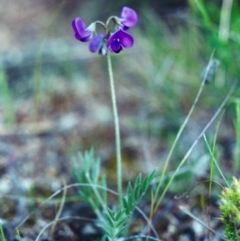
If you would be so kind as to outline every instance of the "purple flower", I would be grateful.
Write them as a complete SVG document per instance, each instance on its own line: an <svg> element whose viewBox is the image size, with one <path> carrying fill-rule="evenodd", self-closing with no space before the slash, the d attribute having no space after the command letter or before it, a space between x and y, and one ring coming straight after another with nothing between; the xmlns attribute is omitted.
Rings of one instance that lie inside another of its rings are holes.
<svg viewBox="0 0 240 241"><path fill-rule="evenodd" d="M102 53L101 49L103 49L104 41L106 35L102 33L100 34L99 34L92 38L92 39L89 45L89 50L93 53L97 51L100 53Z"/></svg>
<svg viewBox="0 0 240 241"><path fill-rule="evenodd" d="M118 53L124 48L130 48L133 46L134 40L132 36L126 32L129 28L133 27L137 24L138 20L137 13L131 8L124 6L121 12L120 17L115 16L111 16L107 19L106 24L100 21L96 21L91 24L87 27L83 20L79 17L75 18L72 22L72 27L74 31L75 37L78 40L82 42L86 42L90 41L89 50L93 53L97 52L102 55L106 55L109 50L113 52ZM96 25L100 25L104 29L104 33L97 34L96 29ZM115 28L115 32L111 33L109 26L111 21L113 21Z"/></svg>
<svg viewBox="0 0 240 241"><path fill-rule="evenodd" d="M133 27L137 24L138 20L138 17L136 12L132 9L128 7L123 7L121 14L121 23L123 26L123 30L127 30L129 28Z"/></svg>
<svg viewBox="0 0 240 241"><path fill-rule="evenodd" d="M131 48L133 46L134 40L132 36L126 32L120 29L112 34L109 39L107 43L107 48L116 53L119 53L123 48Z"/></svg>
<svg viewBox="0 0 240 241"><path fill-rule="evenodd" d="M86 42L90 40L92 37L92 32L94 32L90 30L90 26L89 28L86 28L86 26L82 19L81 18L77 18L72 21L72 26L75 33L75 38L80 41L82 42Z"/></svg>

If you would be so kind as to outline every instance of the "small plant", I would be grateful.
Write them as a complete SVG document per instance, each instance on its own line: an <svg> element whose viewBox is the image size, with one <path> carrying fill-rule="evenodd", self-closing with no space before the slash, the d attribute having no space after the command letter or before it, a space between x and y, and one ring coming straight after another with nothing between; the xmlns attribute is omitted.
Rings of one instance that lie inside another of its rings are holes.
<svg viewBox="0 0 240 241"><path fill-rule="evenodd" d="M107 56L108 71L109 75L112 104L115 129L116 158L117 168L116 173L118 196L118 204L113 204L109 205L107 199L107 179L101 175L101 164L99 159L95 159L93 150L80 154L75 163L74 168L75 175L80 183L87 186L82 186L80 193L81 197L89 204L94 211L97 217L96 225L102 229L104 233L103 238L107 237L107 240L113 241L117 240L125 234L131 219L134 210L136 209L139 202L146 192L154 177L155 171L150 174L143 180L141 174L138 175L133 185L129 182L125 196L123 193L122 182L122 167L120 131L116 97L111 58L111 53L119 53L125 48L131 48L134 43L134 38L128 33L128 29L135 26L138 21L137 13L132 9L127 7L123 7L120 17L114 16L110 16L104 24L102 21L96 21L92 23L87 27L84 21L78 17L73 20L72 25L75 37L79 42L89 42L89 48L90 52L94 53L98 52L101 56ZM188 121L193 112L206 83L210 82L220 62L213 58L214 51L208 65L205 69L202 75L202 83L192 106L173 143L161 174L156 184L156 188L152 193L152 199L150 217L151 220L158 208L167 191L168 191L179 171L185 163L191 152L205 132L220 113L234 90L234 85L215 114L199 135L180 162L168 181L166 185L163 183L173 152ZM97 32L97 26L101 27L103 31Z"/></svg>
<svg viewBox="0 0 240 241"><path fill-rule="evenodd" d="M93 149L89 150L91 151L87 151L83 154L79 154L78 158L74 159L72 165L74 174L78 181L82 186L80 190L80 196L88 203L95 213L97 217L96 225L100 227L104 232L106 237L110 240L117 240L120 235L126 229L133 212L142 198L145 194L154 177L155 170L142 180L141 172L137 177L135 181L133 187L131 183L129 183L127 188L126 195L122 196L118 195L121 197L121 201L118 207L113 207L112 209L107 206L107 189L106 180L105 176L101 175L100 168L100 160L95 158ZM98 188L101 187L101 190Z"/></svg>
<svg viewBox="0 0 240 241"><path fill-rule="evenodd" d="M126 195L123 195L122 186L122 170L121 147L119 122L116 99L112 66L110 55L111 52L117 53L121 52L124 48L132 48L135 39L126 31L130 28L135 26L138 21L137 13L132 9L127 7L123 7L120 18L116 16L109 17L106 23L99 21L93 22L87 27L81 18L75 18L72 23L72 26L76 39L82 42L86 42L90 41L89 50L93 53L97 52L102 55L107 57L113 112L115 128L117 169L116 174L118 191L119 203L110 209L107 204L107 193L106 178L102 176L100 170L101 164L99 159L95 159L93 150L80 155L73 165L75 174L80 184L86 184L86 187L82 187L80 191L81 197L89 204L96 214L98 219L96 223L104 232L103 241L105 237L109 240L114 241L119 239L124 231L126 230L132 215L139 202L146 192L154 177L155 171L142 180L142 174L138 175L133 187L129 182ZM96 27L98 23L104 30L104 33L96 34ZM115 28L111 31L110 26L111 20L113 23ZM100 193L99 187L103 188Z"/></svg>
<svg viewBox="0 0 240 241"><path fill-rule="evenodd" d="M221 214L221 219L222 221L225 225L225 235L228 241L236 241L240 239L240 181L233 177L233 180L232 187L228 188L228 187L224 188L220 196L221 200L220 208Z"/></svg>
<svg viewBox="0 0 240 241"><path fill-rule="evenodd" d="M103 208L103 210L106 210L107 196L106 189L101 190L101 193L97 188L98 185L104 187L102 188L106 188L106 179L102 174L100 177L100 168L101 166L100 159L94 157L94 152L92 148L90 151L87 151L83 154L79 154L78 158L74 159L72 163L73 171L78 182L84 184L89 184L88 186L84 187L81 188L80 193L81 197L87 202L97 215L100 220L102 217L100 210L100 208ZM88 188L90 184L91 188Z"/></svg>
<svg viewBox="0 0 240 241"><path fill-rule="evenodd" d="M127 7L123 7L120 18L116 16L112 16L104 23L100 21L96 21L92 23L87 27L83 20L80 18L75 18L72 22L72 27L74 31L76 39L82 42L86 42L90 41L89 50L93 53L97 52L103 56L107 55L108 70L109 74L111 94L115 128L116 145L117 167L117 182L119 195L121 196L122 192L122 168L121 151L120 134L119 121L117 107L115 90L113 74L111 58L110 52L120 53L124 48L130 48L134 45L134 40L132 36L127 32L128 29L135 26L138 21L138 17L136 12L132 9ZM96 30L97 24L103 28L104 32L97 34ZM115 28L112 31L110 28L110 24L112 20Z"/></svg>

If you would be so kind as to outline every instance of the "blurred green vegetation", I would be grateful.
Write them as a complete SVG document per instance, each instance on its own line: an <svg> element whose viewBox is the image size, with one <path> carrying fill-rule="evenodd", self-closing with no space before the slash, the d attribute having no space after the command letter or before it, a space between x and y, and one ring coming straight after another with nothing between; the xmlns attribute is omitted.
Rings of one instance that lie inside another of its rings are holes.
<svg viewBox="0 0 240 241"><path fill-rule="evenodd" d="M174 120L174 114L185 113L189 108L200 85L201 78L200 76L202 71L207 65L211 54L214 50L214 57L220 61L220 66L217 71L212 82L205 89L199 104L201 108L207 109L216 108L219 103L220 97L225 96L233 81L238 78L240 60L238 55L240 46L237 40L239 36L238 24L234 24L239 21L239 6L235 0L229 14L231 18L229 26L225 26L224 19L220 20L220 16L224 10L217 3L209 2L206 4L200 1L192 1L191 8L187 11L188 17L174 16L176 25L171 29L159 20L159 18L151 12L144 11L144 15L145 19L142 21L145 25L144 33L140 33L141 37L146 37L151 50L149 51L150 57L146 58L147 65L152 68L145 68L142 70L151 69L152 78L156 78L155 81L147 80L148 89L151 94L156 97L156 101L160 105L167 117L170 112ZM229 38L222 37L219 31L223 28ZM218 26L222 21L224 26ZM140 71L142 66L139 66Z"/></svg>

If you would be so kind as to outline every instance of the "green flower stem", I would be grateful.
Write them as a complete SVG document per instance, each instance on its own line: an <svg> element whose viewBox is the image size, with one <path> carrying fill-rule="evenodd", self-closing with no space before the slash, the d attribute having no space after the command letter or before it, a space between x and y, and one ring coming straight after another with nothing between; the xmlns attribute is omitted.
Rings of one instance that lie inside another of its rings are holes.
<svg viewBox="0 0 240 241"><path fill-rule="evenodd" d="M108 53L107 58L108 68L110 83L111 94L112 102L113 114L114 118L115 130L115 136L116 148L117 168L117 185L119 197L119 204L121 203L122 191L122 168L121 149L120 134L119 121L117 107L115 89L114 84L113 71L112 66L111 57L110 53Z"/></svg>
<svg viewBox="0 0 240 241"><path fill-rule="evenodd" d="M221 13L220 17L219 32L219 39L225 43L227 43L229 38L230 28L231 13L233 2L233 0L224 0L222 3Z"/></svg>

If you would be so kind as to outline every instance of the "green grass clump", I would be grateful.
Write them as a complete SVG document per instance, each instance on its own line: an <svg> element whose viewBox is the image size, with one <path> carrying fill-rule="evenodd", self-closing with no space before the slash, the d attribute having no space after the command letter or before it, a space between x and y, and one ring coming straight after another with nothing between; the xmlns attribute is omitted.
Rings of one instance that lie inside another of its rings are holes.
<svg viewBox="0 0 240 241"><path fill-rule="evenodd" d="M220 198L221 196L221 203L220 207L221 215L221 219L225 225L225 233L227 240L234 241L239 240L240 236L239 230L240 228L240 181L233 177L233 184L231 188L225 188L222 192Z"/></svg>

